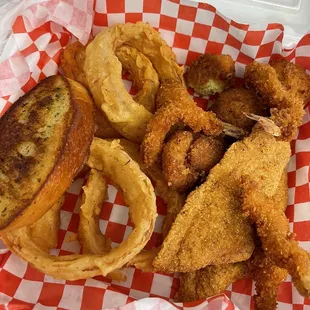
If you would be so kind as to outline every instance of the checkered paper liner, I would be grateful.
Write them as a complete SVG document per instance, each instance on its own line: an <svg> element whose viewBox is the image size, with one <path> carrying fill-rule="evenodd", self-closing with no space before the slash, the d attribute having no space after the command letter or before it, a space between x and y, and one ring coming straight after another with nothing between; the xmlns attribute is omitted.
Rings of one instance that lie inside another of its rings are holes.
<svg viewBox="0 0 310 310"><path fill-rule="evenodd" d="M237 75L242 77L246 65L255 59L263 62L281 56L310 70L310 34L303 37L294 49L282 48L283 26L278 24L241 25L223 16L210 5L189 1L127 0L85 1L81 0L49 1L26 0L21 14L16 18L2 54L0 66L0 118L21 95L28 91L42 79L58 72L59 58L62 49L74 38L86 43L90 34L95 35L105 27L118 23L142 21L148 22L156 29L172 48L180 64L188 64L199 55L205 53L230 54L236 62ZM191 303L173 304L173 298L178 286L178 276L159 273L145 273L133 268L126 268L127 281L119 283L100 276L87 280L71 281L57 280L34 269L0 245L0 309L89 309L247 309L253 308L254 285L251 279L234 282L223 294L216 297ZM310 113L308 104L302 125L292 143L292 155L288 168L289 203L286 213L290 221L290 228L297 234L297 238L305 249L310 250L310 197L309 193L310 137ZM77 232L82 189L85 179L81 178L76 180L66 194L66 200L61 212L61 222L58 247L52 253L56 255L63 255L71 253L79 253L81 247L77 241L69 242L70 236ZM111 238L113 246L120 243L131 231L132 225L128 217L128 210L120 194L113 186L109 185L109 198L103 205L100 223L101 231ZM310 300L300 297L289 277L281 286L278 297L279 309L310 309ZM161 227L166 211L164 202L158 196L157 201L158 216L154 233L146 248L159 247L161 242ZM191 93L199 106L206 107L208 101ZM131 82L124 80L127 90L132 93Z"/></svg>

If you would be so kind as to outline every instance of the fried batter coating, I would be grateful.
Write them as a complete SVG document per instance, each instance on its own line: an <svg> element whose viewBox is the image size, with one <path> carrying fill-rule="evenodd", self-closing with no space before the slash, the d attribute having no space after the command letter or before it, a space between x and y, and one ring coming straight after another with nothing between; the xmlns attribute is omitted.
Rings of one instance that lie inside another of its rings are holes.
<svg viewBox="0 0 310 310"><path fill-rule="evenodd" d="M299 104L293 105L292 106L288 108L280 109L274 108L270 109L271 116L271 120L281 129L281 139L282 139L289 142L293 139L297 131L298 127L302 125L302 120L305 113L303 106L299 100Z"/></svg>
<svg viewBox="0 0 310 310"><path fill-rule="evenodd" d="M78 82L82 84L85 88L89 89L83 69L85 58L85 54L86 46L84 46L78 41L68 45L63 51L60 57L60 65L63 71L65 76ZM100 109L95 106L94 108L96 128L95 136L105 139L114 138L118 138L122 136L111 126L104 113Z"/></svg>
<svg viewBox="0 0 310 310"><path fill-rule="evenodd" d="M158 76L149 59L133 47L127 46L121 46L116 52L117 56L122 64L124 70L129 71L133 79L133 84L138 88L138 93L133 97L135 101L144 106L148 110L153 113L155 108L155 96L158 90L159 86ZM61 55L61 66L64 72L64 75L81 83L85 88L90 89L83 69L86 55L86 46L83 46L80 42L76 42L66 47ZM112 127L103 111L96 106L95 109L97 130L96 131L95 136L105 139L122 137L122 136Z"/></svg>
<svg viewBox="0 0 310 310"><path fill-rule="evenodd" d="M308 103L310 99L310 76L306 73L304 69L298 65L290 62L284 59L274 61L269 64L275 69L277 76L279 80L286 89L288 91L292 92L295 97L299 97L304 101L304 105Z"/></svg>
<svg viewBox="0 0 310 310"><path fill-rule="evenodd" d="M97 128L95 132L95 137L98 137L104 139L110 139L121 138L122 136L111 126L104 113L96 106L94 106L94 118L96 125Z"/></svg>
<svg viewBox="0 0 310 310"><path fill-rule="evenodd" d="M154 113L155 109L155 97L159 87L159 83L158 76L152 64L149 59L132 46L124 45L116 50L116 55L120 61L123 69L127 70L131 74L133 81L133 85L139 90L137 94L133 97L135 101L144 106L149 112Z"/></svg>
<svg viewBox="0 0 310 310"><path fill-rule="evenodd" d="M267 64L263 64L256 62L251 63L246 67L245 76L246 84L258 94L270 108L271 118L281 129L282 134L281 139L290 142L296 133L297 129L302 123L302 118L304 114L304 110L303 109L305 102L309 97L307 89L307 79L310 79L303 70L303 69L293 64L289 64L286 60L282 60L281 63L273 63L273 67ZM294 72L296 81L293 74L288 74L288 70ZM300 88L298 86L300 82Z"/></svg>
<svg viewBox="0 0 310 310"><path fill-rule="evenodd" d="M127 45L123 45L116 50L116 55L119 59L122 65L123 69L129 71L133 80L133 85L140 91L134 96L134 100L146 108L153 113L155 108L155 96L159 87L159 83L158 76L149 59L133 47ZM84 71L84 65L86 54L86 46L84 46L79 42L74 42L66 47L61 55L61 63L60 65L64 72L64 75L81 83L84 87L89 88Z"/></svg>
<svg viewBox="0 0 310 310"><path fill-rule="evenodd" d="M60 226L60 210L65 200L65 196L61 196L57 201L55 205L50 209L38 220L33 223L30 227L29 232L32 239L37 245L47 252L52 249L57 247L58 241L58 233Z"/></svg>
<svg viewBox="0 0 310 310"><path fill-rule="evenodd" d="M207 96L222 92L226 89L231 88L234 84L235 69L234 62L230 55L218 55L206 54L198 57L191 65L186 73L186 78L188 86L193 88L198 94Z"/></svg>
<svg viewBox="0 0 310 310"><path fill-rule="evenodd" d="M282 282L287 278L288 272L284 269L278 267L274 263L270 258L266 256L261 248L257 247L254 252L252 258L250 262L250 268L252 277L255 282L256 294L254 297L255 305L255 310L275 310L277 305L277 296L279 288Z"/></svg>
<svg viewBox="0 0 310 310"><path fill-rule="evenodd" d="M183 85L177 80L170 79L162 82L159 88L158 92L156 96L156 108L157 110L164 106L169 106L167 105L182 102L183 99L184 101L184 96L185 94Z"/></svg>
<svg viewBox="0 0 310 310"><path fill-rule="evenodd" d="M242 213L240 193L241 177L248 174L258 182L268 179L269 181L263 191L271 197L276 190L291 153L289 144L276 139L262 130L253 131L250 136L232 145L226 152L222 160L211 170L205 183L190 193L183 208L177 217L163 244L159 253L153 262L157 270L169 272L189 272L211 265L237 262L249 259L254 249L254 244L252 226Z"/></svg>
<svg viewBox="0 0 310 310"><path fill-rule="evenodd" d="M225 147L223 137L220 136L215 138L211 137L207 137L203 135L201 135L192 143L191 148L189 155L189 161L191 166L197 171L201 174L202 173L206 174L221 160L223 156L225 151Z"/></svg>
<svg viewBox="0 0 310 310"><path fill-rule="evenodd" d="M60 59L60 66L63 70L65 76L78 82L88 89L88 85L85 74L83 70L84 63L85 59L85 54L86 46L84 46L78 41L68 45L61 54Z"/></svg>
<svg viewBox="0 0 310 310"><path fill-rule="evenodd" d="M276 309L277 297L277 293L280 285L287 275L287 271L276 266L270 259L265 256L263 251L260 246L257 246L250 260L243 262L232 264L212 265L190 273L185 273L180 275L180 290L175 298L179 301L193 301L213 296L221 293L234 281L252 276L255 282L256 288L255 305L255 309L260 310L272 310ZM279 210L284 211L287 204L287 173L284 171L277 189L275 193L271 198L275 205Z"/></svg>
<svg viewBox="0 0 310 310"><path fill-rule="evenodd" d="M160 80L169 79L169 78L176 79L183 83L183 68L177 64L175 55L171 49L161 37L157 31L148 24L142 22L132 23L118 24L105 29L99 33L86 49L86 55L84 69L95 104L103 110L113 127L129 140L140 143L144 137L147 124L153 115L143 106L136 103L126 90L121 80L122 66L115 54L118 48L125 44L135 48L146 57L151 62L157 73Z"/></svg>
<svg viewBox="0 0 310 310"><path fill-rule="evenodd" d="M165 239L169 232L177 216L185 204L186 196L184 193L180 193L174 190L169 190L167 205L167 213L164 219L163 226L162 224L162 229L163 239Z"/></svg>
<svg viewBox="0 0 310 310"><path fill-rule="evenodd" d="M244 190L243 195L243 203L242 207L245 212L257 226L257 232L261 240L263 249L266 256L276 264L279 268L287 269L292 278L294 285L302 296L306 297L310 297L310 258L309 253L300 247L294 238L294 234L290 233L288 220L283 211L276 207L273 201L266 195L262 192L261 188L271 181L267 178L260 184L252 179L249 175L244 179L242 186Z"/></svg>
<svg viewBox="0 0 310 310"><path fill-rule="evenodd" d="M192 272L188 273L184 273L180 275L180 287L178 292L175 297L176 301L181 302L185 302L194 301L207 298L221 293L233 282L237 281L237 280L246 278L250 276L249 268L246 262L240 262L232 264L211 265L199 270Z"/></svg>
<svg viewBox="0 0 310 310"><path fill-rule="evenodd" d="M290 98L287 97L287 91L285 87L278 78L277 74L274 68L268 64L264 64L254 61L254 62L246 66L244 78L245 78L246 85L255 91L259 97L261 97L268 106L274 108L278 108L278 109L290 107L292 103L291 104Z"/></svg>
<svg viewBox="0 0 310 310"><path fill-rule="evenodd" d="M220 161L224 154L224 144L223 140L218 139L201 135L197 137L190 131L178 131L171 137L163 149L162 158L163 171L165 179L171 188L181 192L185 191L194 185L199 178L205 176L215 164Z"/></svg>
<svg viewBox="0 0 310 310"><path fill-rule="evenodd" d="M254 297L255 305L255 310L275 310L277 303L277 296L280 285L286 278L288 274L287 270L278 267L270 258L266 256L260 244L255 250L252 257L249 262L251 273L255 283L256 293ZM288 195L287 176L286 170L284 170L276 192L271 198L273 206L281 212L284 212L287 206Z"/></svg>
<svg viewBox="0 0 310 310"><path fill-rule="evenodd" d="M176 217L182 208L185 202L186 196L184 193L180 193L168 187L167 183L164 179L162 171L160 165L157 165L145 170L145 172L151 179L155 184L154 188L157 195L161 197L167 205L167 213L165 217L163 222L162 229L163 239L165 238L169 231Z"/></svg>
<svg viewBox="0 0 310 310"><path fill-rule="evenodd" d="M171 103L160 108L154 115L154 116L147 125L146 133L141 147L143 162L149 167L155 164L164 146L164 140L167 134L174 125L182 123L187 125L196 133L202 131L204 134L212 136L218 136L223 130L223 126L220 120L216 118L215 114L212 112L207 112L198 107L194 101L192 100L187 91L182 84L171 83L167 82L167 90L170 86ZM175 92L178 92L180 97L180 101L174 101Z"/></svg>
<svg viewBox="0 0 310 310"><path fill-rule="evenodd" d="M103 173L95 169L91 169L87 184L83 188L84 193L83 193L78 232L79 239L84 253L97 254L104 254L109 252L111 248L111 241L106 236L101 233L99 225L99 217L101 210L102 203L107 199L107 190L108 186Z"/></svg>
<svg viewBox="0 0 310 310"><path fill-rule="evenodd" d="M162 158L163 174L168 186L172 188L181 192L192 186L198 178L198 173L187 164L187 154L190 148L194 138L192 132L188 131L178 131L171 137L163 149Z"/></svg>
<svg viewBox="0 0 310 310"><path fill-rule="evenodd" d="M215 102L210 109L223 121L243 129L247 131L251 130L255 123L255 122L247 117L244 113L265 116L267 115L266 107L260 102L260 100L254 93L247 89L241 88L233 88L221 93Z"/></svg>

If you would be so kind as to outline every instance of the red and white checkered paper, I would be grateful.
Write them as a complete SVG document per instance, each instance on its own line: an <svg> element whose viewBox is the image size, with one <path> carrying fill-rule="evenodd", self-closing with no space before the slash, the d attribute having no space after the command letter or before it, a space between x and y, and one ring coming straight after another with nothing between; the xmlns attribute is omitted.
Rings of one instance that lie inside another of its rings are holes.
<svg viewBox="0 0 310 310"><path fill-rule="evenodd" d="M180 64L188 64L200 54L206 53L223 54L230 54L236 62L238 76L242 77L245 65L256 59L262 62L281 56L310 70L310 34L303 37L294 49L287 50L282 47L283 26L279 24L242 25L224 17L210 5L183 0L98 0L94 3L90 0L54 0L50 1L24 0L25 8L12 25L12 31L4 48L0 65L0 118L14 101L44 78L58 72L59 56L62 49L69 44L74 35L83 43L87 42L90 32L95 35L105 27L118 23L142 21L148 22L156 29L172 48ZM160 273L144 273L133 268L126 268L127 282L118 283L103 277L77 281L56 280L35 270L17 257L0 246L0 309L120 309L124 310L139 309L253 309L254 286L252 280L243 280L234 283L220 296L192 303L173 304L173 297L177 289L178 283L177 275L167 275ZM291 229L297 234L297 238L305 249L310 250L310 197L309 193L310 137L310 113L308 105L302 126L292 144L292 155L288 168L289 203L286 213L290 221ZM109 198L103 205L100 223L101 231L113 240L113 245L119 244L128 235L132 228L128 216L128 210L121 196L113 186L109 186ZM67 242L69 236L77 232L81 189L86 180L82 178L75 181L67 193L65 203L61 213L61 224L58 248L52 253L62 255L81 251L78 242ZM310 309L310 300L299 296L289 277L281 286L278 297L279 309ZM163 200L157 198L158 217L154 233L147 247L159 246L161 241L161 226L166 212ZM207 99L192 95L199 106L206 107ZM124 81L129 91L132 91L130 81Z"/></svg>

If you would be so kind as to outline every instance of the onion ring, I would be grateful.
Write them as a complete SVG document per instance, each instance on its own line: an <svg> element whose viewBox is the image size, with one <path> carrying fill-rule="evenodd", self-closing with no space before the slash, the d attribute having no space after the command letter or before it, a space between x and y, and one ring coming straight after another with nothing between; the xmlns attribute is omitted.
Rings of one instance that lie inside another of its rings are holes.
<svg viewBox="0 0 310 310"><path fill-rule="evenodd" d="M155 96L158 90L159 86L158 76L149 59L146 57L136 49L130 46L125 45L116 50L116 54L122 65L123 69L128 70L133 79L133 85L138 88L138 93L132 98L138 103L144 106L149 111L153 113L155 109ZM74 42L66 47L61 55L61 66L66 76L79 82L88 89L89 88L83 68L85 60L86 46L84 46L79 42ZM95 110L97 128L95 136L105 139L122 137L110 124L101 108L96 107Z"/></svg>
<svg viewBox="0 0 310 310"><path fill-rule="evenodd" d="M149 59L141 53L135 48L127 45L123 45L116 51L116 55L120 61L122 65L123 69L127 70L130 74L132 76L133 84L139 91L133 98L136 102L144 106L149 112L154 113L155 109L155 97L159 87L159 83L158 76Z"/></svg>
<svg viewBox="0 0 310 310"><path fill-rule="evenodd" d="M49 210L38 220L30 226L30 230L29 232L31 237L37 245L46 251L57 247L58 239L58 231L60 227L60 211L65 199L64 195L59 198L54 206Z"/></svg>
<svg viewBox="0 0 310 310"><path fill-rule="evenodd" d="M151 26L142 22L134 24L128 23L124 24L120 24L107 28L97 35L93 41L87 46L84 68L85 75L96 105L103 110L113 127L128 139L134 142L141 142L144 136L147 124L153 115L144 107L135 102L123 85L121 78L122 69L121 64L115 54L116 51L121 45L126 44L135 48L146 56L150 60L158 74L160 80L171 78L176 79L183 83L183 67L179 67L176 61L176 57L169 46Z"/></svg>
<svg viewBox="0 0 310 310"><path fill-rule="evenodd" d="M65 76L80 83L89 90L88 84L86 80L85 74L83 70L85 59L85 53L86 47L78 41L68 45L61 54L60 59L60 66L63 71ZM119 138L120 134L111 126L102 110L95 106L94 111L95 121L97 128L95 132L95 136L105 139L110 138Z"/></svg>
<svg viewBox="0 0 310 310"><path fill-rule="evenodd" d="M85 88L89 89L88 85L83 68L85 60L85 49L87 48L78 41L68 45L63 51L60 56L60 66L64 72L65 76L82 84Z"/></svg>
<svg viewBox="0 0 310 310"><path fill-rule="evenodd" d="M37 269L56 278L71 280L85 279L98 275L103 275L105 276L111 272L124 266L141 251L150 238L153 231L156 217L156 200L153 188L150 181L140 169L138 165L127 153L122 150L117 141L110 142L95 138L91 146L91 152L88 164L91 168L95 168L102 172L119 185L123 192L125 201L129 204L131 219L135 227L126 240L121 243L117 248L112 249L109 253L101 255L77 254L56 257L50 255L36 245L30 236L28 227L23 227L3 234L3 240L10 250L27 261Z"/></svg>
<svg viewBox="0 0 310 310"><path fill-rule="evenodd" d="M87 183L83 188L84 193L82 199L82 203L79 214L80 218L78 230L78 236L82 247L83 253L92 254L104 254L109 252L111 248L111 244L110 240L105 237L101 232L99 226L99 217L102 203L106 199L107 195L107 183L104 176L101 172L91 168L89 177Z"/></svg>
<svg viewBox="0 0 310 310"><path fill-rule="evenodd" d="M95 169L91 169L89 178L87 184L83 187L84 193L83 202L80 210L79 239L83 247L83 253L100 254L107 253L110 249L110 243L101 232L99 226L99 219L100 207L107 194L107 184L103 174ZM146 251L142 251L129 261L126 266L132 266L145 272L153 271L153 267L152 262L160 249L153 249ZM119 142L121 146L131 158L135 160L139 165L142 164L139 152L139 145L136 144L125 139L120 139ZM123 281L125 277L120 271L114 271L107 276L118 281ZM141 169L143 170L143 164Z"/></svg>

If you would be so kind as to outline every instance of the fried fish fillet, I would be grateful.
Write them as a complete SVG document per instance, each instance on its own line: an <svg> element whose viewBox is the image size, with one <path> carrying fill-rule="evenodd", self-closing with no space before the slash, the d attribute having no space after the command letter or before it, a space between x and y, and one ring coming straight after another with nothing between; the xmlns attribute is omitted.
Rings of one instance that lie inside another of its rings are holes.
<svg viewBox="0 0 310 310"><path fill-rule="evenodd" d="M283 172L290 156L290 146L288 142L277 141L274 137L260 129L253 131L249 137L232 145L228 150L221 161L211 171L206 181L197 189L190 193L183 208L177 217L162 246L160 251L153 264L157 270L168 272L187 272L196 270L212 264L220 264L237 262L249 259L253 252L254 248L253 232L251 224L242 213L241 206L240 188L242 176L249 175L257 182L265 182L266 179L270 180L263 189L264 194L270 197L275 193Z"/></svg>
<svg viewBox="0 0 310 310"><path fill-rule="evenodd" d="M196 271L180 274L180 287L175 299L179 301L193 301L213 296L221 293L234 281L252 276L256 286L255 305L256 309L276 309L277 297L277 293L280 285L287 276L287 271L276 266L270 259L266 257L260 245L258 245L255 250L251 259L245 262L217 265L212 265ZM286 210L288 193L287 186L287 173L284 171L275 194L271 198L277 208L282 211Z"/></svg>
<svg viewBox="0 0 310 310"><path fill-rule="evenodd" d="M217 265L211 265L199 270L192 272L180 274L180 287L179 291L175 297L176 300L181 302L194 301L210 297L221 293L233 282L237 281L237 280L246 278L250 276L248 265L246 262L240 262L236 263Z"/></svg>

